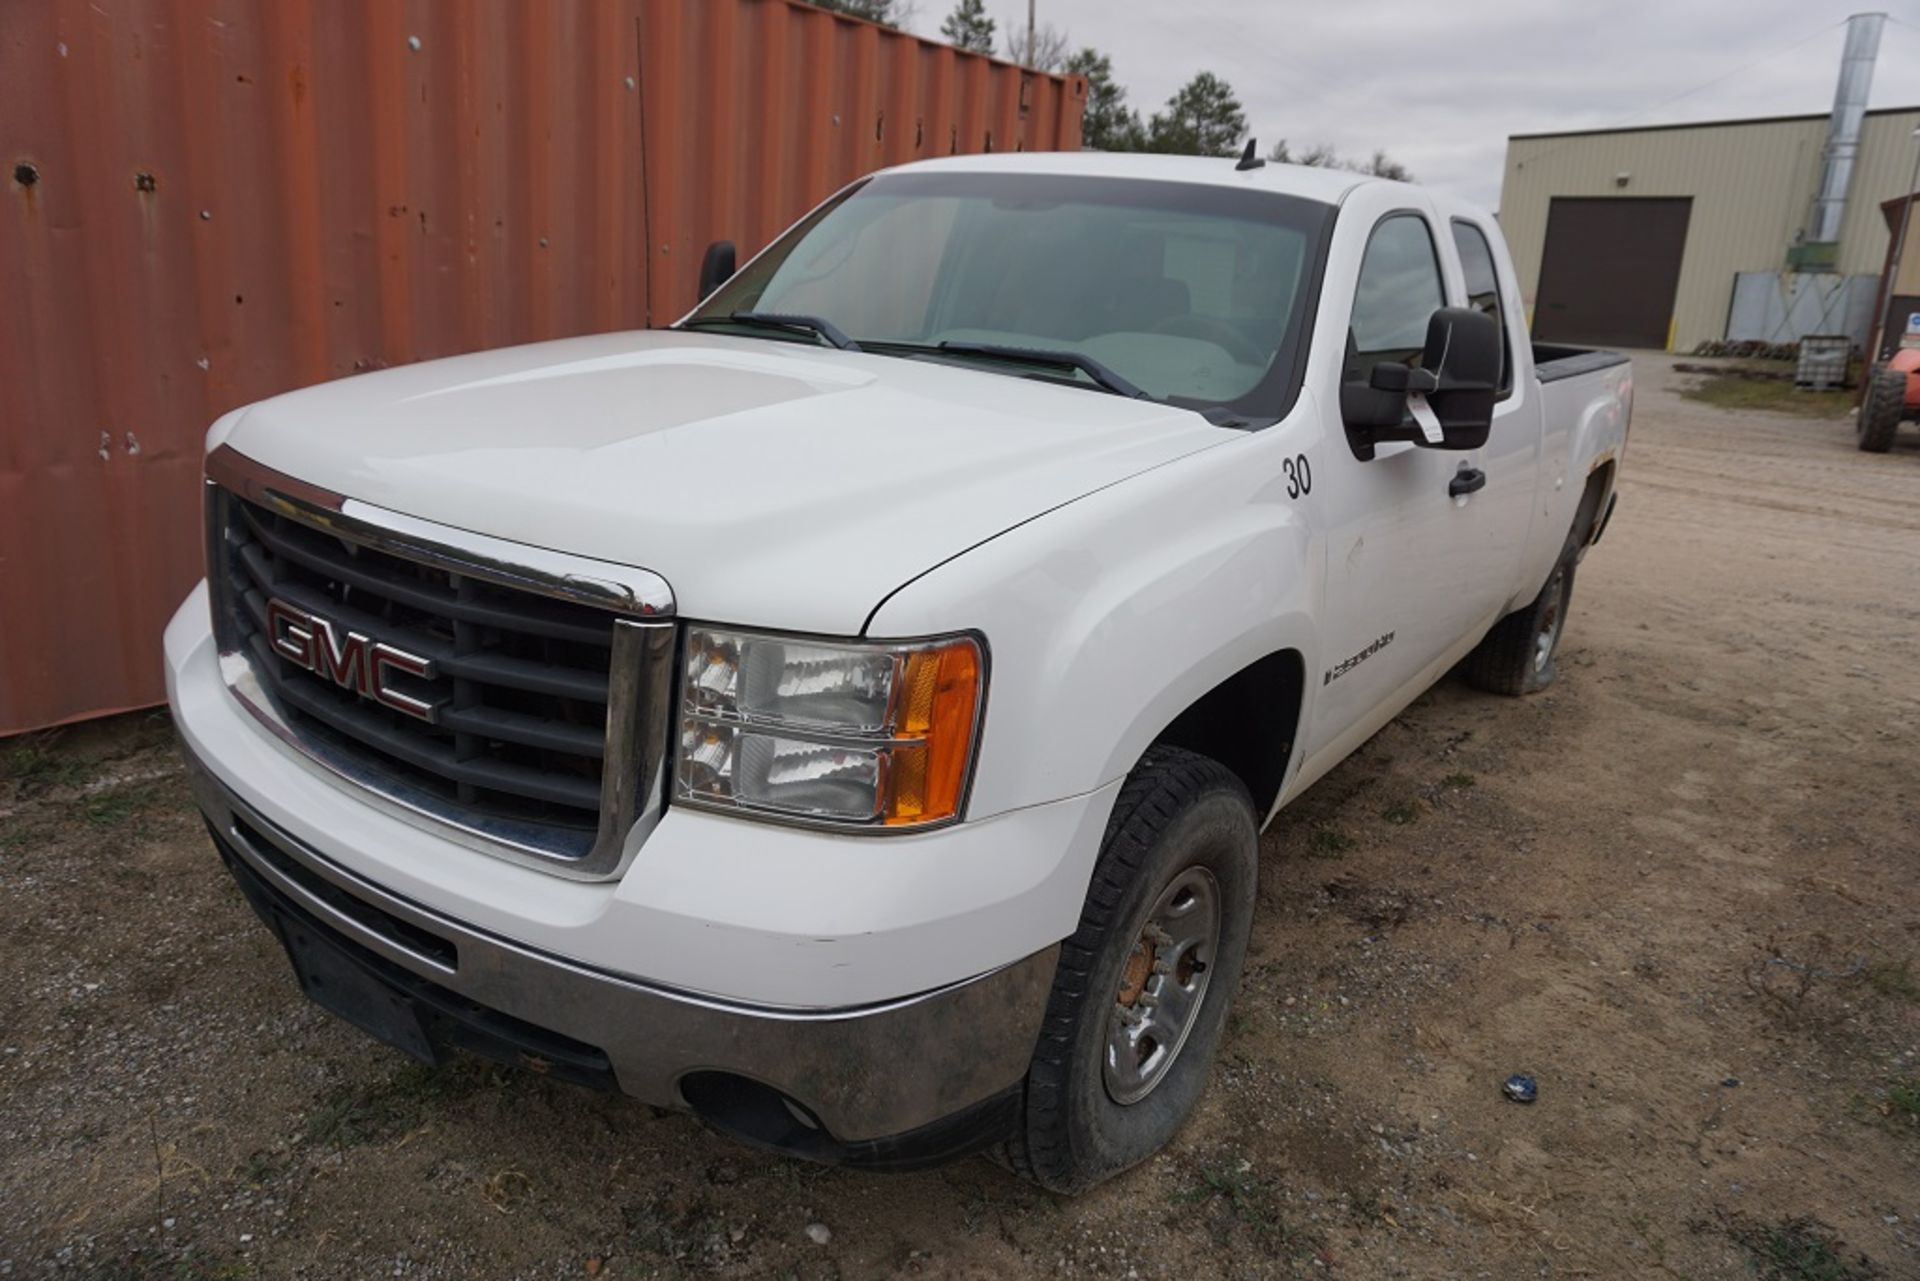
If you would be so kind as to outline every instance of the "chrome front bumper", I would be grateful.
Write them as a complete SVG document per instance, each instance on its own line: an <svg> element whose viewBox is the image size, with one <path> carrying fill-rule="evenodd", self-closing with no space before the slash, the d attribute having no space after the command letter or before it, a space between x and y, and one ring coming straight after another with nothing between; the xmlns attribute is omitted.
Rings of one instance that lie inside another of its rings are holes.
<svg viewBox="0 0 1920 1281"><path fill-rule="evenodd" d="M254 906L284 937L290 921L319 934L441 1010L473 1010L476 1028L525 1028L530 1036L483 1043L478 1032L453 1042L544 1070L558 1056L526 1048L546 1033L554 1044L579 1046L582 1062L604 1062L612 1086L648 1103L697 1111L712 1125L739 1138L814 1159L908 1168L992 1142L1010 1123L1053 982L1058 944L989 974L908 998L851 1009L799 1010L746 1006L653 986L531 949L439 914L392 893L328 860L254 812L187 751L193 790L223 853Z"/></svg>

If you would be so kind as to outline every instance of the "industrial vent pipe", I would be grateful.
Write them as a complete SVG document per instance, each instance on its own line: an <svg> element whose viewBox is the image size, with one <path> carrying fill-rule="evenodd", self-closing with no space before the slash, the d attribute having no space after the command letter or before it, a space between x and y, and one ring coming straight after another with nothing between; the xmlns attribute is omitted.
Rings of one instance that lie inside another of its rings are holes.
<svg viewBox="0 0 1920 1281"><path fill-rule="evenodd" d="M1815 198L1807 240L1817 245L1832 245L1840 239L1851 176L1857 151L1885 16L1881 13L1862 13L1849 17L1819 189ZM1832 267L1831 257L1825 265Z"/></svg>

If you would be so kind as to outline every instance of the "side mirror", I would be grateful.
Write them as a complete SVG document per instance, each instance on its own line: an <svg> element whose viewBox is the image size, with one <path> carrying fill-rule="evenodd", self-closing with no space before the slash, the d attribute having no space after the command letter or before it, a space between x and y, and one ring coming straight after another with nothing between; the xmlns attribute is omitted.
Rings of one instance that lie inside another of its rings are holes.
<svg viewBox="0 0 1920 1281"><path fill-rule="evenodd" d="M1419 365L1381 361L1373 366L1368 380L1343 383L1341 391L1341 412L1358 456L1370 460L1377 442L1409 441L1422 446L1464 451L1484 446L1489 433L1501 369L1501 336L1498 322L1483 312L1468 308L1440 308L1431 317ZM1408 395L1422 393L1442 428L1443 441L1430 444L1409 411Z"/></svg>
<svg viewBox="0 0 1920 1281"><path fill-rule="evenodd" d="M706 250L701 265L699 279L699 300L703 301L736 273L737 257L734 242L727 240L720 240L711 243Z"/></svg>

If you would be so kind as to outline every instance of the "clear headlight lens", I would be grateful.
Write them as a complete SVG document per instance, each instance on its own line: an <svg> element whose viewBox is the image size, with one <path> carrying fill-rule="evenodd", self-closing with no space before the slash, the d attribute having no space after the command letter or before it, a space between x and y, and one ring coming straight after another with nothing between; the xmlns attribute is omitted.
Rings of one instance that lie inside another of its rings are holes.
<svg viewBox="0 0 1920 1281"><path fill-rule="evenodd" d="M825 642L695 626L688 633L680 692L680 737L675 790L679 800L849 824L906 827L956 818L974 749L983 691L981 648L970 636L911 643Z"/></svg>

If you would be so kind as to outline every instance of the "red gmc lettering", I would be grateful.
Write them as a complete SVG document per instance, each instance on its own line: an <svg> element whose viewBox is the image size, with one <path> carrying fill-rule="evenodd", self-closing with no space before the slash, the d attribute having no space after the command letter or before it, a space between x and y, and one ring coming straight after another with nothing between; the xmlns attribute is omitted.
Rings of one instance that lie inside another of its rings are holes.
<svg viewBox="0 0 1920 1281"><path fill-rule="evenodd" d="M269 645L277 655L300 667L395 711L430 722L436 720L439 703L412 696L390 685L389 673L397 672L424 680L435 676L433 661L354 631L340 629L330 620L307 612L276 598L269 601L266 612Z"/></svg>

